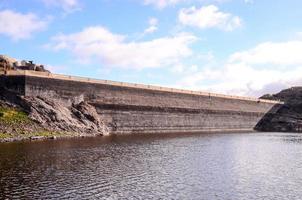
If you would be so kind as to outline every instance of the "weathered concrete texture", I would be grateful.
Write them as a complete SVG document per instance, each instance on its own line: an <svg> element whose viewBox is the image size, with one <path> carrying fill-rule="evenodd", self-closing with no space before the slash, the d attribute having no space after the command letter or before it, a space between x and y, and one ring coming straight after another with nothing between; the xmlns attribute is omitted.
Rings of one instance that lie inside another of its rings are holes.
<svg viewBox="0 0 302 200"><path fill-rule="evenodd" d="M69 105L73 102L78 102L85 101L94 106L99 114L105 120L105 124L109 127L112 133L152 132L212 131L244 130L252 130L262 117L274 107L276 103L272 103L239 99L226 98L203 95L199 95L137 88L96 83L82 82L71 80L66 80L33 76L11 76L4 78L4 84L7 88L21 93L28 97L34 97L39 96L45 98L52 98ZM12 85L12 82L17 83Z"/></svg>
<svg viewBox="0 0 302 200"><path fill-rule="evenodd" d="M123 110L108 110L98 109L98 112L102 114L107 123L111 125L112 132L121 133L146 132L198 132L205 131L203 132L214 131L228 131L253 130L254 122L263 116L256 113L233 112L227 111L220 111L215 112L208 110L202 110L194 112L186 112L182 111L178 112L154 111L144 110L146 111L130 110L127 111Z"/></svg>
<svg viewBox="0 0 302 200"><path fill-rule="evenodd" d="M168 107L183 108L202 109L225 110L233 110L249 112L265 112L275 104L269 103L259 103L255 101L250 101L234 99L227 99L218 97L184 94L169 92L157 91L135 88L131 88L120 86L115 86L103 84L84 83L82 82L61 80L57 79L48 79L36 77L26 77L26 96L42 96L60 98L68 101L72 98L84 98L85 100L94 101L103 104L128 105L135 105L157 107Z"/></svg>
<svg viewBox="0 0 302 200"><path fill-rule="evenodd" d="M10 76L0 75L0 84L1 88L5 88L6 90L6 92L11 92L24 96L25 94L25 76ZM1 95L5 95L4 93Z"/></svg>

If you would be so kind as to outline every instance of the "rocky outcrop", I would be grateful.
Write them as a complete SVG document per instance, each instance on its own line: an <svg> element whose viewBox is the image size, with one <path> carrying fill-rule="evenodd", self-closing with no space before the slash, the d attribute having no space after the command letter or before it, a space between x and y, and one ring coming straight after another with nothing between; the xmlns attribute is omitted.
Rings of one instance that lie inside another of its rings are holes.
<svg viewBox="0 0 302 200"><path fill-rule="evenodd" d="M24 61L19 61L15 59L5 55L0 55L0 71L20 70L29 70L33 71L46 72L50 73L49 71L44 68L44 65L36 64L33 63L33 61L28 61L22 60Z"/></svg>
<svg viewBox="0 0 302 200"><path fill-rule="evenodd" d="M277 100L281 100L285 104L276 106L271 112L267 113L263 119L258 123L255 129L261 131L270 131L293 132L302 132L302 87L294 87L284 90L279 93L275 94L268 94L261 97L262 99Z"/></svg>
<svg viewBox="0 0 302 200"><path fill-rule="evenodd" d="M0 55L0 71L4 71L11 70L13 68L13 64L11 60L7 57L2 55Z"/></svg>
<svg viewBox="0 0 302 200"><path fill-rule="evenodd" d="M30 122L22 124L11 124L9 125L0 123L0 132L14 132L14 130L21 130L21 132L34 132L40 130L44 130L56 132L67 132L76 135L108 135L108 130L101 117L96 111L95 107L84 101L72 103L71 106L57 100L49 99L42 97L29 97L17 96L1 87L0 107L7 107L17 109L26 112L30 120Z"/></svg>
<svg viewBox="0 0 302 200"><path fill-rule="evenodd" d="M101 117L96 111L95 107L86 102L83 101L83 98L76 98L69 100L73 103L69 104L61 102L57 99L38 96L30 97L24 97L17 94L10 90L6 89L4 85L0 85L0 108L3 107L15 109L26 112L31 121L30 123L18 124L10 124L0 123L0 132L13 132L18 129L18 132L34 132L41 129L51 131L61 132L61 131L84 135L104 135L108 134L108 130ZM39 65L35 64L31 61L19 61L8 56L0 55L0 72L3 72L11 70L28 70L44 72L48 72L43 65Z"/></svg>
<svg viewBox="0 0 302 200"><path fill-rule="evenodd" d="M71 106L67 106L63 103L42 97L22 97L22 106L29 113L29 117L34 121L41 124L49 129L56 131L63 131L79 133L84 134L99 134L106 135L108 134L108 130L103 122L103 121L96 111L94 107L86 102L81 102L77 104L72 104Z"/></svg>

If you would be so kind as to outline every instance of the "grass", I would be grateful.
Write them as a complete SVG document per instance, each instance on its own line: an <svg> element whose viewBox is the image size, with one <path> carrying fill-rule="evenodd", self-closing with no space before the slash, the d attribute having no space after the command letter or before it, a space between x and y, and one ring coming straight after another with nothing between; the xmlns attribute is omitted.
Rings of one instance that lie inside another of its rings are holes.
<svg viewBox="0 0 302 200"><path fill-rule="evenodd" d="M45 137L58 136L62 136L67 135L67 133L59 132L43 131L39 132L33 133L28 134L31 136L41 136Z"/></svg>
<svg viewBox="0 0 302 200"><path fill-rule="evenodd" d="M67 134L62 132L58 132L46 131L38 131L34 132L23 132L16 135L16 136L20 138L24 138L27 139L25 138L37 137L50 138L55 136L58 137L63 136L67 136Z"/></svg>
<svg viewBox="0 0 302 200"><path fill-rule="evenodd" d="M11 135L4 133L0 133L0 139L12 138L11 137Z"/></svg>
<svg viewBox="0 0 302 200"><path fill-rule="evenodd" d="M8 124L16 124L30 122L30 119L29 119L27 114L24 112L14 108L0 107L0 122L2 122Z"/></svg>
<svg viewBox="0 0 302 200"><path fill-rule="evenodd" d="M0 141L13 138L18 139L27 139L33 137L41 136L45 138L49 138L55 136L67 136L72 135L71 133L61 132L51 131L45 130L42 128L33 128L31 131L30 125L31 127L34 123L29 117L26 113L21 110L15 108L5 107L0 107L0 127L4 128L0 130ZM10 132L6 133L6 127Z"/></svg>
<svg viewBox="0 0 302 200"><path fill-rule="evenodd" d="M28 139L32 137L37 137L42 136L44 138L50 138L54 136L59 137L65 136L69 136L71 135L70 133L60 132L43 131L39 131L37 132L23 132L8 134L10 133L0 133L0 141L3 140L14 138L17 139Z"/></svg>

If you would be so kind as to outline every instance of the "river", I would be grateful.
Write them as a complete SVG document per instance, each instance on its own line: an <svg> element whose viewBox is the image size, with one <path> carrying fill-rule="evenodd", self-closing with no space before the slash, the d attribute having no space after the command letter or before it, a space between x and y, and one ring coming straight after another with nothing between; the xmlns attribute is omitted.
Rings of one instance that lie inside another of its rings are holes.
<svg viewBox="0 0 302 200"><path fill-rule="evenodd" d="M302 199L302 135L290 133L236 133L232 134L180 134L132 135L69 139L43 141L6 143L0 144L0 199L6 199L196 199L200 200L205 199L213 200L218 199L242 200L265 199Z"/></svg>

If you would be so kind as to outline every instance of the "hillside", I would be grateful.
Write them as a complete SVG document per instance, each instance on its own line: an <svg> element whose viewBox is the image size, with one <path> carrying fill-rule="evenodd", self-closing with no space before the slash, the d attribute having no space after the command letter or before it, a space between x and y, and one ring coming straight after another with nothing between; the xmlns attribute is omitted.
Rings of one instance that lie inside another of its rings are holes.
<svg viewBox="0 0 302 200"><path fill-rule="evenodd" d="M302 87L291 87L293 88L286 89L276 94L270 94L264 95L260 98L264 99L275 100L280 100L284 102L284 105L274 108L276 111L276 113L268 113L259 123L256 128L257 130L262 131L271 131L294 132L302 132Z"/></svg>

